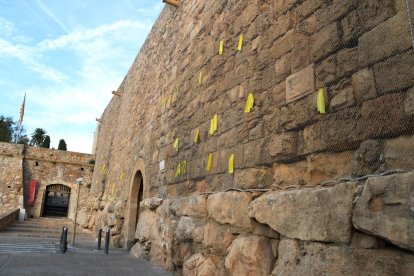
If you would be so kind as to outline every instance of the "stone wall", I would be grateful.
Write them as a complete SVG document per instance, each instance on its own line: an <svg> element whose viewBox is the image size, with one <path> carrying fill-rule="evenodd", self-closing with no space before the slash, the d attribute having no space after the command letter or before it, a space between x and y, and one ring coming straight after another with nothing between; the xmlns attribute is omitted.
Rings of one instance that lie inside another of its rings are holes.
<svg viewBox="0 0 414 276"><path fill-rule="evenodd" d="M22 164L23 154L23 145L18 145L0 142L0 215L8 212L17 208L19 204L19 196L23 195L23 184L22 186L23 178Z"/></svg>
<svg viewBox="0 0 414 276"><path fill-rule="evenodd" d="M92 185L94 196L89 199L89 207L92 211L92 227L111 226L113 246L128 246L131 231L136 228L134 252L170 269L196 275L213 271L241 275L290 274L323 271L327 274L345 274L359 270L403 274L411 268L405 264L412 260L412 250L385 234L371 228L388 226L395 230L400 222L384 220L389 212L395 212L409 229L414 222L402 206L410 206L412 199L390 195L390 202L378 195L378 207L361 203L371 182L375 181L374 195L381 185L392 185L401 174L351 182L358 177L400 169L413 171L414 85L414 55L405 0L358 0L196 1L182 0L178 9L166 6L118 90L121 96L114 96L101 117ZM137 225L134 216L138 196L137 171L143 174L143 196ZM316 108L319 88L324 89L326 114L320 114ZM254 94L254 105L249 114L244 112L248 93ZM209 134L211 121L217 115L217 132ZM234 173L228 173L229 157L234 154ZM376 220L363 227L357 222L359 209L362 221ZM399 187L412 193L412 180ZM241 51L236 50L241 33L244 39ZM369 214L370 208L379 208L379 217ZM337 184L334 180L345 177L349 182ZM224 45L223 54L219 55L220 39ZM198 131L199 139L193 142ZM324 264L329 257L330 265Z"/></svg>
<svg viewBox="0 0 414 276"><path fill-rule="evenodd" d="M1 203L0 208L0 212L18 208L19 204L19 196L24 196L24 206L26 206L29 215L37 217L41 216L45 190L47 185L54 184L62 184L71 188L72 196L70 197L69 214L69 218L73 218L76 205L76 194L78 187L75 180L83 177L83 181L80 192L80 210L87 210L78 214L81 222L86 220L90 215L90 211L86 208L90 192L94 162L94 155L34 147L25 147L21 145L6 143L0 143L0 158L1 162L0 169L0 197ZM35 179L38 183L36 189L35 203L33 207L27 206L27 199L30 179Z"/></svg>

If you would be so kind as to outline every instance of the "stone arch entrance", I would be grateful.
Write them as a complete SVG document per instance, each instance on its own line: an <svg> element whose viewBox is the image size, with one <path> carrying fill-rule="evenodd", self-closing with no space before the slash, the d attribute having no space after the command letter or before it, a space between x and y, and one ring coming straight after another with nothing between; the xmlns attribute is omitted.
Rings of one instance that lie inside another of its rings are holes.
<svg viewBox="0 0 414 276"><path fill-rule="evenodd" d="M51 184L46 186L45 194L43 198L42 215L44 217L67 217L68 215L70 198L71 192L71 188L67 186L60 184Z"/></svg>
<svg viewBox="0 0 414 276"><path fill-rule="evenodd" d="M137 225L140 213L140 203L143 199L144 192L144 188L146 184L145 179L145 167L142 160L140 160L137 165L134 171L135 173L130 185L128 197L127 208L127 215L125 223L125 240L124 247L130 249L134 244L136 240L135 235Z"/></svg>

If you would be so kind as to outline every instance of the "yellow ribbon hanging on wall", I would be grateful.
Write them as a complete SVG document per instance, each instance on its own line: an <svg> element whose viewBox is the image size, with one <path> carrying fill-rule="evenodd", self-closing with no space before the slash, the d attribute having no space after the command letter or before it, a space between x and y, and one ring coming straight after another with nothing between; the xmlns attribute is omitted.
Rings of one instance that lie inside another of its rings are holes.
<svg viewBox="0 0 414 276"><path fill-rule="evenodd" d="M253 93L249 93L247 98L244 112L247 113L249 113L251 110L254 104L254 97Z"/></svg>
<svg viewBox="0 0 414 276"><path fill-rule="evenodd" d="M115 183L112 183L112 193L110 194L114 195Z"/></svg>
<svg viewBox="0 0 414 276"><path fill-rule="evenodd" d="M187 162L185 159L182 163L182 168L181 172L182 174L186 174L187 170Z"/></svg>
<svg viewBox="0 0 414 276"><path fill-rule="evenodd" d="M197 129L194 137L194 144L197 144L199 140L200 136L200 133L199 129Z"/></svg>
<svg viewBox="0 0 414 276"><path fill-rule="evenodd" d="M214 135L214 119L212 118L210 122L210 126L209 133L210 135Z"/></svg>
<svg viewBox="0 0 414 276"><path fill-rule="evenodd" d="M243 43L243 36L244 35L240 34L238 44L237 50L240 51L241 51Z"/></svg>
<svg viewBox="0 0 414 276"><path fill-rule="evenodd" d="M219 49L219 55L222 55L223 53L223 40L220 40Z"/></svg>
<svg viewBox="0 0 414 276"><path fill-rule="evenodd" d="M122 170L120 177L121 182L124 178L124 173Z"/></svg>
<svg viewBox="0 0 414 276"><path fill-rule="evenodd" d="M179 138L176 138L175 142L174 143L173 147L178 153L179 147Z"/></svg>
<svg viewBox="0 0 414 276"><path fill-rule="evenodd" d="M199 73L198 85L201 86L203 83L203 73L201 70Z"/></svg>
<svg viewBox="0 0 414 276"><path fill-rule="evenodd" d="M207 171L211 171L212 167L213 159L213 155L211 152L208 157L208 160L206 169Z"/></svg>
<svg viewBox="0 0 414 276"><path fill-rule="evenodd" d="M234 154L231 154L229 158L228 168L228 172L231 174L235 173L234 172L234 164L235 158Z"/></svg>
<svg viewBox="0 0 414 276"><path fill-rule="evenodd" d="M212 119L211 118L209 133L210 135L214 135L217 131L218 127L218 116L216 113Z"/></svg>
<svg viewBox="0 0 414 276"><path fill-rule="evenodd" d="M317 111L322 114L325 114L326 112L326 110L325 93L323 88L321 88L318 90L317 101Z"/></svg>
<svg viewBox="0 0 414 276"><path fill-rule="evenodd" d="M178 163L175 175L175 177L179 176L181 173L181 163Z"/></svg>

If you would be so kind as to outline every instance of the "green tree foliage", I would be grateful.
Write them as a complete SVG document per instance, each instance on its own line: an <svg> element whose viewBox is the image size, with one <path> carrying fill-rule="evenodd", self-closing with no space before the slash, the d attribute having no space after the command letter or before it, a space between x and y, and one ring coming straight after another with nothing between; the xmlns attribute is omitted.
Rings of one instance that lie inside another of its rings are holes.
<svg viewBox="0 0 414 276"><path fill-rule="evenodd" d="M58 146L58 150L62 150L65 151L67 150L67 146L65 141L64 139L60 139Z"/></svg>
<svg viewBox="0 0 414 276"><path fill-rule="evenodd" d="M0 116L0 142L12 142L13 135L14 131L13 127L15 124L12 119L13 118L8 117Z"/></svg>
<svg viewBox="0 0 414 276"><path fill-rule="evenodd" d="M46 135L44 140L41 145L41 147L46 148L50 148L50 144L51 140L50 141L50 136Z"/></svg>
<svg viewBox="0 0 414 276"><path fill-rule="evenodd" d="M38 147L42 145L43 141L45 140L46 134L47 133L44 129L40 128L36 128L34 132L33 132L31 136L32 138L30 142L31 145L38 146Z"/></svg>

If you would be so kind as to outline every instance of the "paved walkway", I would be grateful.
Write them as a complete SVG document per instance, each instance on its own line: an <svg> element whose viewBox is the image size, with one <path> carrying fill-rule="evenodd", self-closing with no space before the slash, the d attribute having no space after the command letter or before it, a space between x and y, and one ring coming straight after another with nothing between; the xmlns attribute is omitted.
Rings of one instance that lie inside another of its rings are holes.
<svg viewBox="0 0 414 276"><path fill-rule="evenodd" d="M166 272L161 269L154 266L142 259L138 259L125 255L106 255L93 253L81 254L69 252L65 254L51 253L11 254L0 254L0 276L19 275L72 275L114 275L118 276L125 275L138 275L142 276L165 275L173 275L172 273Z"/></svg>
<svg viewBox="0 0 414 276"><path fill-rule="evenodd" d="M17 222L5 230L0 232L0 276L19 275L112 275L120 276L123 275L173 275L172 273L166 272L144 260L130 257L125 249L110 248L108 255L103 254L103 250L96 250L96 241L93 234L80 232L77 237L75 246L68 245L68 251L64 254L59 253L59 240L62 223L68 224L66 220L42 219L32 219L28 221L20 224Z"/></svg>

